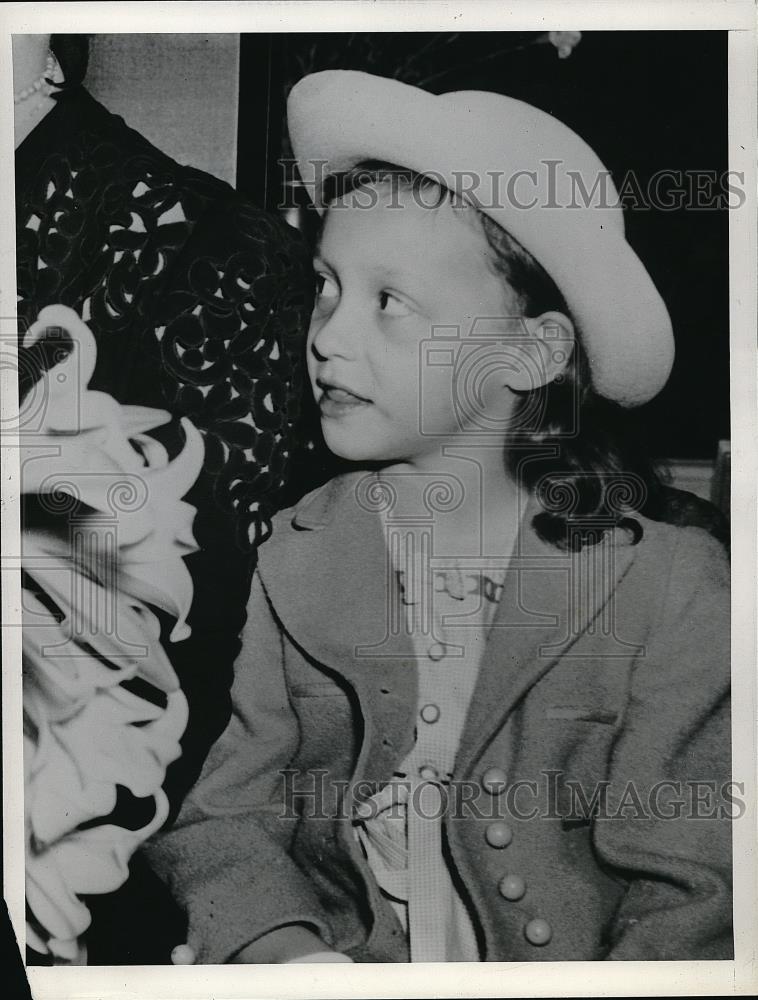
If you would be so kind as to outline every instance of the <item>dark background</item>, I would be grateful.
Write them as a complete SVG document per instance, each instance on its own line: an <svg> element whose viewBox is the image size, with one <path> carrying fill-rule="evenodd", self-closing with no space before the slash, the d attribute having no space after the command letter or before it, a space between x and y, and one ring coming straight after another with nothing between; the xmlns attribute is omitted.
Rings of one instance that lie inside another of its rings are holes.
<svg viewBox="0 0 758 1000"><path fill-rule="evenodd" d="M304 74L326 68L358 69L394 77L438 93L458 89L488 89L527 101L565 121L594 148L619 184L626 173L634 170L644 190L648 179L658 170L712 170L720 174L728 169L727 123L727 31L645 32L585 32L569 58L559 58L555 46L540 41L537 32L401 33L242 35L240 49L240 95L237 184L242 191L272 210L281 202L283 173L276 161L289 153L285 124L285 100L290 87ZM672 315L678 356L668 385L654 401L632 413L633 422L651 454L658 458L714 460L718 441L730 437L729 408L728 213L726 209L694 210L626 209L627 237L648 268Z"/></svg>

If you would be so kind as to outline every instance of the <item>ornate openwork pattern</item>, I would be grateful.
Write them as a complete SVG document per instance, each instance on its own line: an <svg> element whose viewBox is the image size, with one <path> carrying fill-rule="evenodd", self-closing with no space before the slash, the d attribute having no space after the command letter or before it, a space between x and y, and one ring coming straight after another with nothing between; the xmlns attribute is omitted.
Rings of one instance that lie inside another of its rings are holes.
<svg viewBox="0 0 758 1000"><path fill-rule="evenodd" d="M169 766L164 787L173 815L200 771L209 747L225 728L230 712L229 694L258 543L269 534L271 513L284 502L279 489L293 471L300 479L308 452L294 440L302 389L301 353L313 286L308 256L297 232L243 201L223 182L172 161L80 89L67 91L16 151L17 269L19 325L23 334L48 304L69 305L90 326L97 345L97 363L89 388L109 393L119 403L161 408L192 421L204 439L203 471L185 499L197 510L192 529L199 549L185 559L195 590L188 619L192 637L164 645L188 702L189 718L180 758ZM62 339L56 348L21 356L20 389L27 392L69 347ZM151 431L173 458L184 444L176 421ZM93 908L108 907L105 897L93 897ZM131 816L139 803L132 799L123 806Z"/></svg>
<svg viewBox="0 0 758 1000"><path fill-rule="evenodd" d="M75 309L96 334L101 361L94 381L125 402L167 406L174 414L188 416L205 435L205 471L212 479L216 503L235 513L238 544L249 549L266 536L292 446L290 438L302 391L301 338L309 314L311 280L306 255L295 232L239 199L221 182L171 161L81 91L62 96L57 107L20 148L17 163L18 310L22 329L28 328L44 305L60 302Z"/></svg>

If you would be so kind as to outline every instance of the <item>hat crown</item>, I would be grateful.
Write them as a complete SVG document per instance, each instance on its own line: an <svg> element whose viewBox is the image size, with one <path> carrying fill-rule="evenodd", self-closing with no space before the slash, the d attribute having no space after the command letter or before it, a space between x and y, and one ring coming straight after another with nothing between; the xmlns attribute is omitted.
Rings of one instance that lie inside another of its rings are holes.
<svg viewBox="0 0 758 1000"><path fill-rule="evenodd" d="M481 91L457 91L441 95L435 99L448 108L460 142L459 164L485 158L493 167L477 178L469 197L483 207L508 202L523 212L531 211L526 206L536 199L534 206L556 214L555 226L567 222L572 228L583 223L602 235L611 232L624 236L624 220L618 193L610 173L593 149L574 131L552 115L522 101L503 95ZM602 230L598 229L595 217L586 213L602 213ZM576 217L569 220L560 217L566 208ZM468 168L458 165L453 169L463 176Z"/></svg>

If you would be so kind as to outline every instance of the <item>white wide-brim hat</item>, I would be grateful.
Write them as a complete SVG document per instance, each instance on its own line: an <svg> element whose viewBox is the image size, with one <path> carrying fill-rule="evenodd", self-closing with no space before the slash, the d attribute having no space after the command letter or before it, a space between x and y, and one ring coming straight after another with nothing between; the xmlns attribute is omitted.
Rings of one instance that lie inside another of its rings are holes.
<svg viewBox="0 0 758 1000"><path fill-rule="evenodd" d="M625 239L623 212L609 172L589 146L579 136L554 117L523 102L490 92L462 91L437 96L398 81L356 71L331 70L308 75L294 86L288 100L289 133L301 178L319 212L324 210L320 192L327 176L348 170L364 160L383 160L433 177L452 191L462 195L512 235L538 260L559 287L577 324L590 365L595 392L626 407L640 405L655 396L665 384L673 364L674 344L669 313L647 270Z"/></svg>

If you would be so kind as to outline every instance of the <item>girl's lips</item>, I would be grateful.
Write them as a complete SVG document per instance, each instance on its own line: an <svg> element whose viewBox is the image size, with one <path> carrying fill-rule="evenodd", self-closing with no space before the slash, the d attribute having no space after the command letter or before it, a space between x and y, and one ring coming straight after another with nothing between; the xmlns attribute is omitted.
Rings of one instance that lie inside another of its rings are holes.
<svg viewBox="0 0 758 1000"><path fill-rule="evenodd" d="M332 417L342 416L361 407L370 405L370 401L353 393L346 389L325 383L318 383L323 391L319 401L319 405L322 415Z"/></svg>

